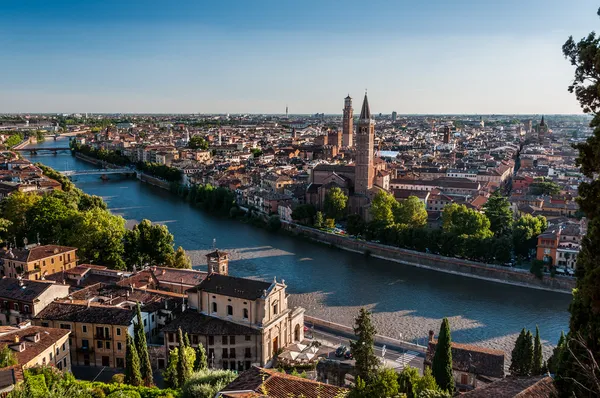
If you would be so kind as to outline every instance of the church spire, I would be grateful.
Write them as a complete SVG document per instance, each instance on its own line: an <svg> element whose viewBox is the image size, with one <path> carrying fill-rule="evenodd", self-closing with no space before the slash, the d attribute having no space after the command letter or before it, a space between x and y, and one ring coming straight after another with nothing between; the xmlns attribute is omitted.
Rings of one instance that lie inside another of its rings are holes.
<svg viewBox="0 0 600 398"><path fill-rule="evenodd" d="M543 116L542 114L541 123L540 121L540 126L545 126L544 114Z"/></svg>
<svg viewBox="0 0 600 398"><path fill-rule="evenodd" d="M367 94L365 91L365 94L363 102L359 119L371 119L371 115L370 108L368 102Z"/></svg>

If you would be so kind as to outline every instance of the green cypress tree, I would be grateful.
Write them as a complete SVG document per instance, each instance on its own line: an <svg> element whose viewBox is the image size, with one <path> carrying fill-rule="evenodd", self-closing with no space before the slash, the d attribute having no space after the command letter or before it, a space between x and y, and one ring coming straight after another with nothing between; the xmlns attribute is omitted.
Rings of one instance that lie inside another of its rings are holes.
<svg viewBox="0 0 600 398"><path fill-rule="evenodd" d="M205 349L202 343L199 343L197 348L196 351L196 359L194 365L194 369L195 371L199 371L208 369L207 356Z"/></svg>
<svg viewBox="0 0 600 398"><path fill-rule="evenodd" d="M191 347L191 346L188 333L186 332L184 335L184 341L185 347Z"/></svg>
<svg viewBox="0 0 600 398"><path fill-rule="evenodd" d="M589 377L591 368L595 367L600 361L600 304L599 296L600 278L600 201L598 200L600 189L600 66L598 60L600 56L600 39L594 31L576 42L571 35L562 48L564 57L575 67L574 78L567 90L575 94L582 107L584 113L594 115L590 125L594 130L584 143L575 144L580 153L575 161L586 178L579 185L577 202L588 220L587 234L582 240L581 249L577 258L576 274L577 280L569 310L571 314L569 330L559 363L555 380L561 396L600 396L600 388L597 377Z"/></svg>
<svg viewBox="0 0 600 398"><path fill-rule="evenodd" d="M455 387L452 369L452 365L451 336L449 322L447 318L444 318L441 325L435 352L432 362L432 373L439 387L451 393L454 392Z"/></svg>
<svg viewBox="0 0 600 398"><path fill-rule="evenodd" d="M524 349L524 367L527 375L531 375L533 368L534 350L534 346L533 337L532 333L528 330L526 334Z"/></svg>
<svg viewBox="0 0 600 398"><path fill-rule="evenodd" d="M542 345L539 332L539 328L536 324L536 331L534 343L533 357L533 361L531 373L533 375L541 375L543 371L544 366L543 362L543 358Z"/></svg>
<svg viewBox="0 0 600 398"><path fill-rule="evenodd" d="M140 362L134 342L131 335L127 334L126 343L126 360L125 379L125 383L131 385L138 386L143 384L143 382L140 370Z"/></svg>
<svg viewBox="0 0 600 398"><path fill-rule="evenodd" d="M566 341L564 332L561 333L557 346L553 350L553 352L547 363L548 371L554 375L557 371L559 361L565 346Z"/></svg>
<svg viewBox="0 0 600 398"><path fill-rule="evenodd" d="M526 333L524 327L520 333L515 342L515 344L511 354L511 364L509 368L510 373L514 376L517 375L522 375L523 350L523 346Z"/></svg>
<svg viewBox="0 0 600 398"><path fill-rule="evenodd" d="M142 316L140 304L138 302L136 309L137 321L134 327L135 343L140 363L140 369L142 377L144 381L144 385L149 386L153 385L153 374L150 360Z"/></svg>
<svg viewBox="0 0 600 398"><path fill-rule="evenodd" d="M183 386L191 374L192 370L187 358L186 353L186 349L185 342L181 328L178 328L178 341L179 347L178 351L177 374L177 378L179 386Z"/></svg>
<svg viewBox="0 0 600 398"><path fill-rule="evenodd" d="M358 316L355 320L354 332L357 338L357 342L350 342L351 348L355 362L356 374L368 384L376 375L380 362L374 352L374 338L376 331L371 320L371 313L364 308L361 308Z"/></svg>

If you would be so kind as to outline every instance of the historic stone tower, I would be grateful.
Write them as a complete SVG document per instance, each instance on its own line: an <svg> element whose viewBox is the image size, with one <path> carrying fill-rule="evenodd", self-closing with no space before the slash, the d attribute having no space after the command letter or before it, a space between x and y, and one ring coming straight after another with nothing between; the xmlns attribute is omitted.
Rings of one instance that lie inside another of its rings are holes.
<svg viewBox="0 0 600 398"><path fill-rule="evenodd" d="M206 255L207 259L208 270L208 274L214 273L224 275L228 275L228 253L216 250Z"/></svg>
<svg viewBox="0 0 600 398"><path fill-rule="evenodd" d="M368 102L367 94L365 93L360 115L357 125L356 137L357 151L356 158L355 181L355 192L364 194L373 187L374 171L374 127L375 123L372 118Z"/></svg>
<svg viewBox="0 0 600 398"><path fill-rule="evenodd" d="M342 127L343 141L342 146L348 148L353 146L353 117L352 98L348 95L345 99L343 113L343 129Z"/></svg>

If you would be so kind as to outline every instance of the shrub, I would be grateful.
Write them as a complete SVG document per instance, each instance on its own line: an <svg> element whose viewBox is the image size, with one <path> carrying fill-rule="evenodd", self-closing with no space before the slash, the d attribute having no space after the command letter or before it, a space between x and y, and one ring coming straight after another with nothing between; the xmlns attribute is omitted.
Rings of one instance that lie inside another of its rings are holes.
<svg viewBox="0 0 600 398"><path fill-rule="evenodd" d="M214 395L237 377L235 372L228 370L217 370L208 369L200 371L194 372L189 378L182 388L181 393L182 398L212 398Z"/></svg>
<svg viewBox="0 0 600 398"><path fill-rule="evenodd" d="M113 375L111 379L111 383L122 384L123 384L125 379L125 375L121 373L116 373L118 374Z"/></svg>
<svg viewBox="0 0 600 398"><path fill-rule="evenodd" d="M140 394L136 391L132 390L119 390L121 391L116 391L107 396L107 398L141 398Z"/></svg>

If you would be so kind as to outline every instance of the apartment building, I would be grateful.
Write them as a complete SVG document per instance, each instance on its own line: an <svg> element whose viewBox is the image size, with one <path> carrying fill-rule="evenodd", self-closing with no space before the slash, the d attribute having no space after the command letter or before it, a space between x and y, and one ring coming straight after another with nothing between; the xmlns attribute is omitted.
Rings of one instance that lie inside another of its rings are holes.
<svg viewBox="0 0 600 398"><path fill-rule="evenodd" d="M13 278L20 277L31 280L38 280L43 279L47 276L73 268L77 265L76 248L72 247L53 245L32 245L22 249L10 249L4 252L0 256L0 261L2 265L1 275Z"/></svg>
<svg viewBox="0 0 600 398"><path fill-rule="evenodd" d="M71 331L62 329L33 326L32 325L22 328L14 328L4 329L0 334L0 348L7 346L12 350L19 366L24 369L36 366L52 366L64 371L70 371L71 367L69 337Z"/></svg>
<svg viewBox="0 0 600 398"><path fill-rule="evenodd" d="M0 281L0 325L16 325L28 319L32 319L48 305L57 299L67 297L69 293L69 286L55 283L48 281L35 281L11 278L2 278Z"/></svg>

